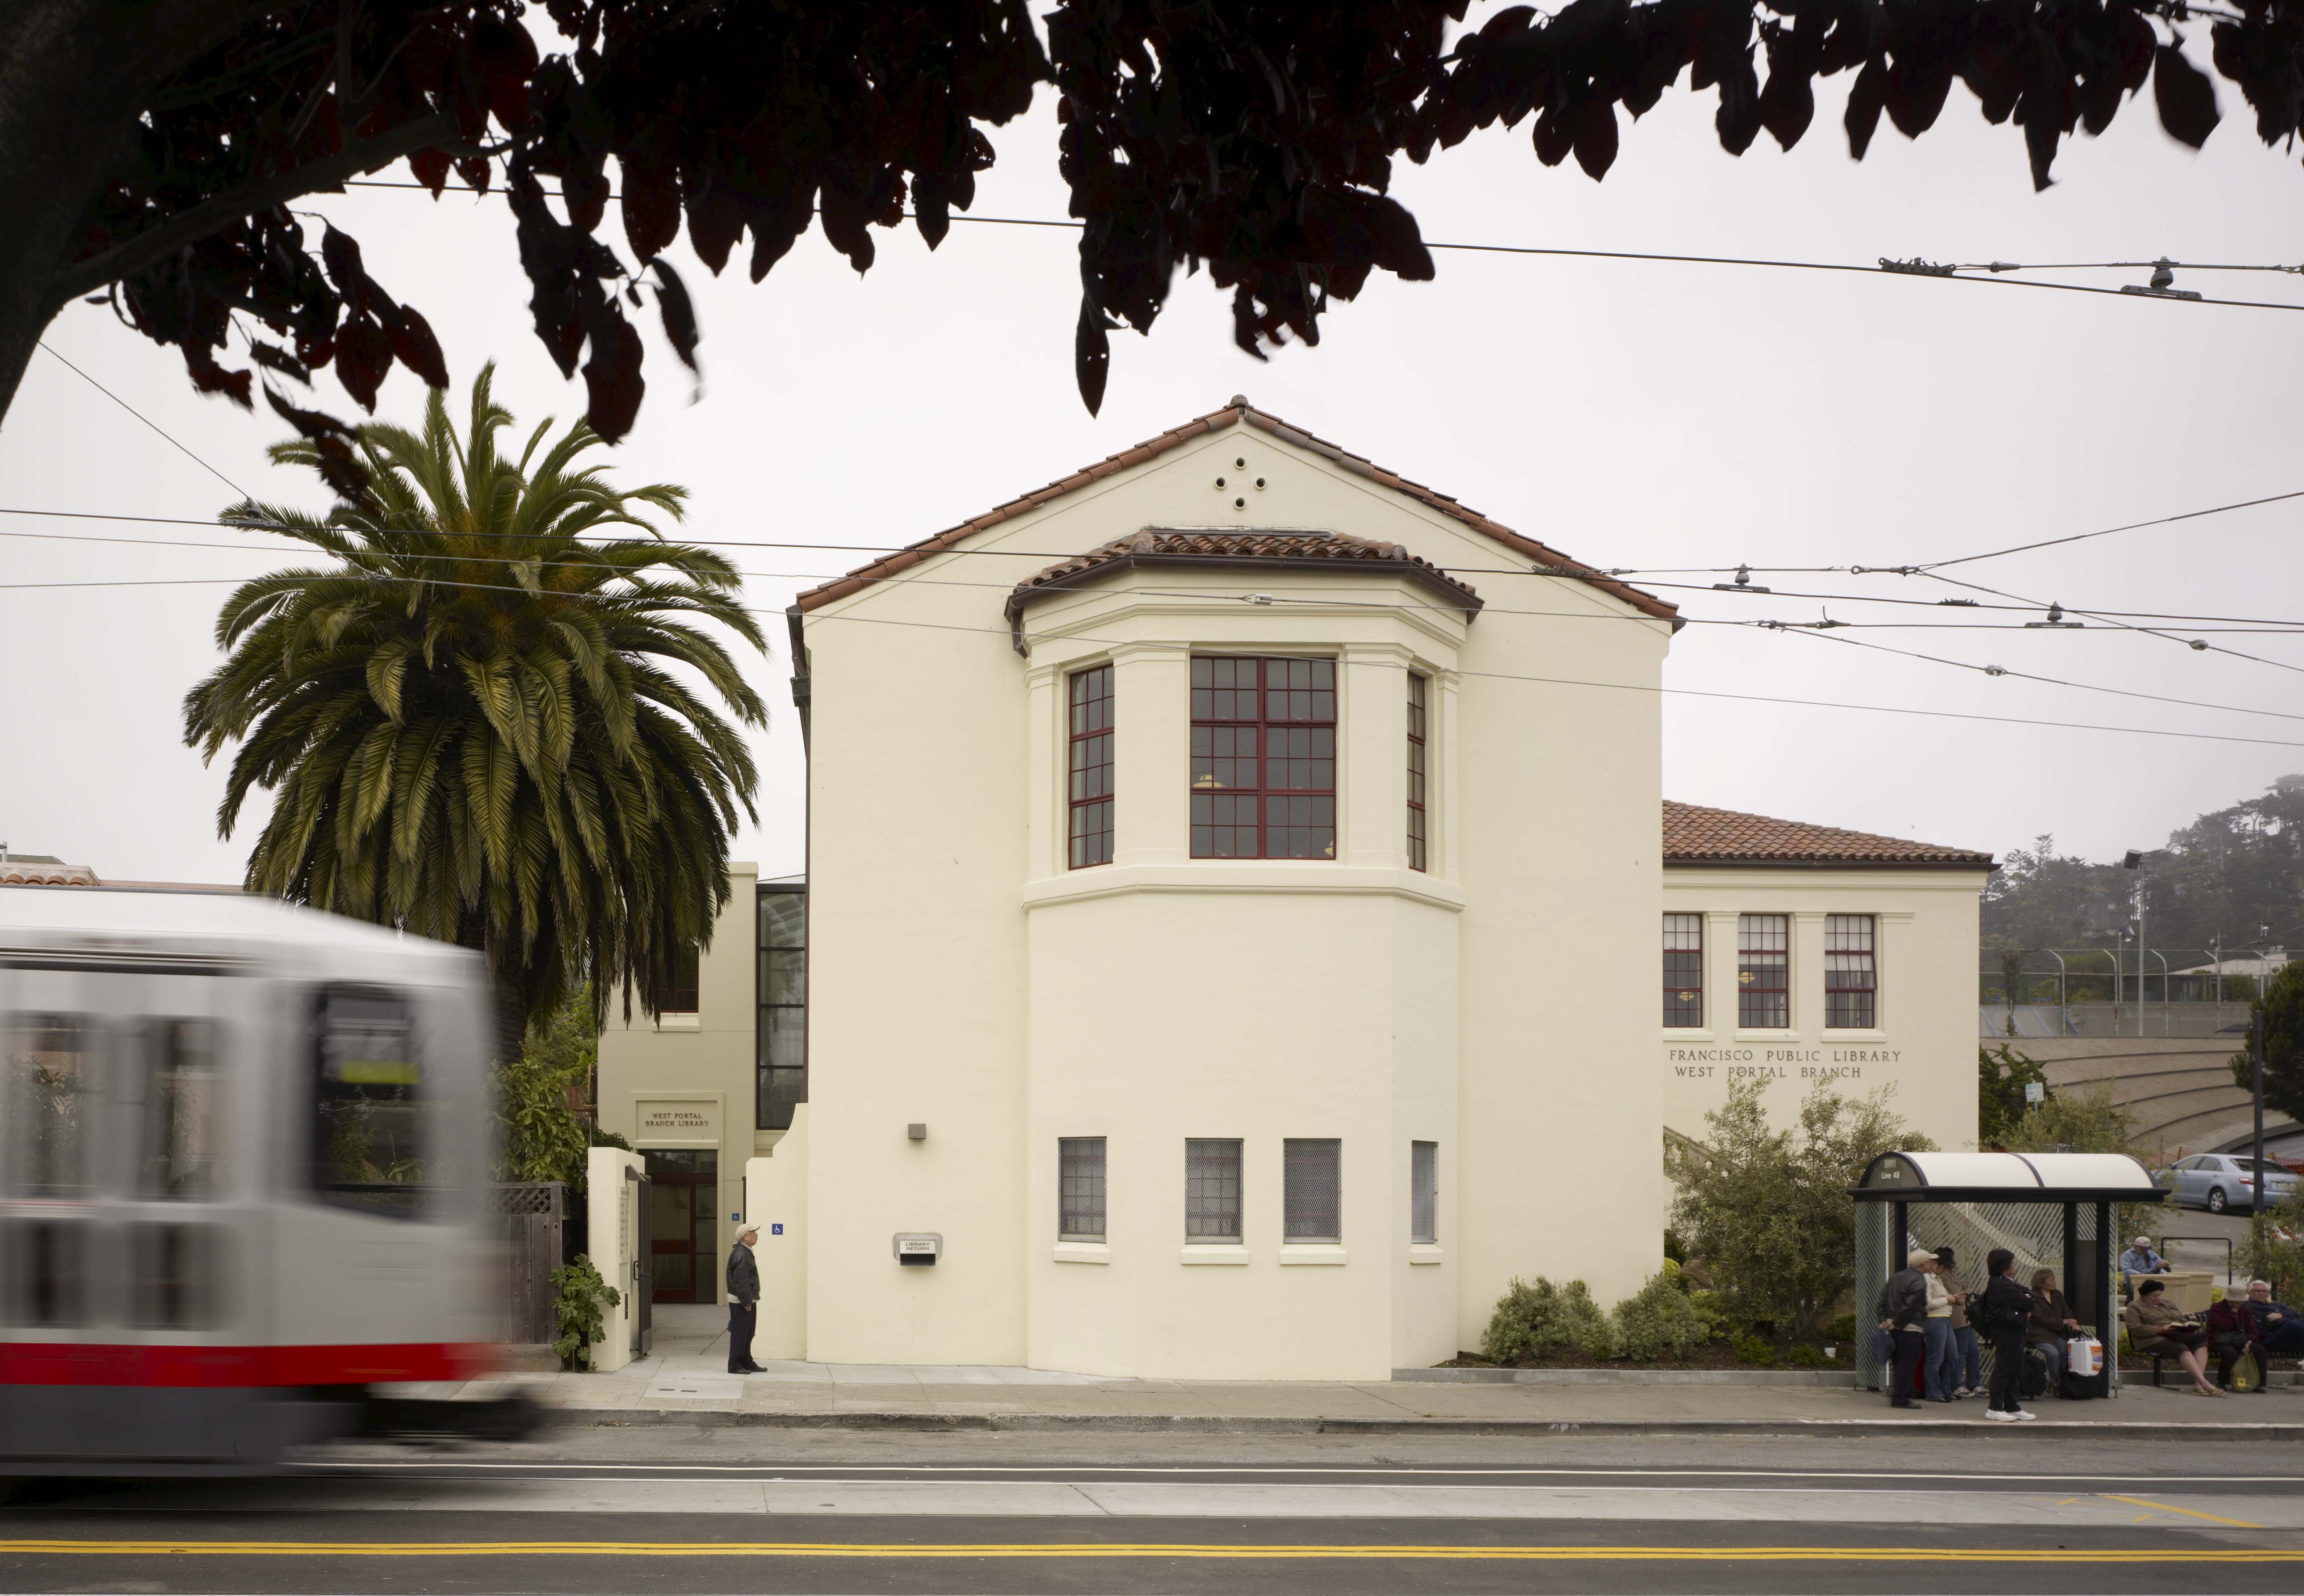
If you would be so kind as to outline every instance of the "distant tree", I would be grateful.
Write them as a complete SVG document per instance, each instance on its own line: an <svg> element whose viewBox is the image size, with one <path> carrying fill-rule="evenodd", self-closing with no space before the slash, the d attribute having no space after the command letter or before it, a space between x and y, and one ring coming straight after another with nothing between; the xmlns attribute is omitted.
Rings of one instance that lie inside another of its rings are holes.
<svg viewBox="0 0 2304 1596"><path fill-rule="evenodd" d="M641 338L623 312L649 287L675 352L692 364L699 334L684 288L662 257L685 224L693 252L716 274L749 234L748 273L758 282L813 221L860 272L875 258L869 227L915 223L933 248L995 156L985 131L1016 118L1045 83L1059 95L1060 166L1081 232L1075 377L1091 411L1101 402L1111 330L1149 331L1182 266L1232 293L1234 341L1257 356L1290 335L1312 343L1330 301L1355 298L1373 271L1429 279L1435 269L1411 215L1387 194L1398 158L1420 162L1487 126L1531 124L1536 157L1603 176L1619 154L1620 111L1640 116L1679 80L1717 94L1717 140L1739 156L1764 131L1790 148L1812 125L1817 77L1853 73L1843 126L1851 156L1864 156L1884 116L1909 138L1935 125L1957 78L1989 122L2021 128L2034 183L2044 188L2063 138L2100 131L2149 82L2162 126L2196 148L2220 121L2214 84L2181 54L2184 25L2209 27L2214 71L2240 89L2268 145L2304 128L2304 33L2285 0L1574 0L1553 16L1515 4L1461 32L1466 0L1164 5L1136 0L1059 0L1036 22L1025 1L542 0L555 37L532 32L523 0L13 0L0 13L0 412L13 398L42 328L75 298L99 296L143 335L181 350L195 385L249 404L254 366L297 381L326 365L364 409L395 359L441 387L446 370L425 319L366 272L357 241L324 225L317 251L293 201L401 163L437 194L450 177L508 190L538 335L565 375L584 371L594 431L619 438L642 402ZM332 418L284 407L313 440L350 441ZM614 190L629 262L599 235ZM236 332L253 366L229 370L219 358Z"/></svg>
<svg viewBox="0 0 2304 1596"><path fill-rule="evenodd" d="M496 986L501 1060L514 1058L529 1028L591 981L596 1019L617 986L651 1010L675 954L707 943L726 894L728 839L756 788L753 758L737 724L765 725L765 707L709 625L764 651L759 627L737 597L741 577L720 553L663 539L646 515L679 516L685 493L667 485L619 490L581 460L600 440L580 421L547 444L548 418L512 459L496 447L512 416L495 402L483 368L461 438L434 389L420 434L378 424L357 435L368 489L325 517L250 501L222 519L281 529L333 558L321 567L284 570L244 585L225 602L215 634L228 658L185 697L184 738L208 759L237 741L217 824L230 837L251 790L276 792L245 873L249 889L482 950ZM316 465L316 447L300 440L273 449L282 463ZM624 528L640 536L581 542Z"/></svg>
<svg viewBox="0 0 2304 1596"><path fill-rule="evenodd" d="M2046 1094L2046 1076L2039 1063L2004 1043L1996 1049L1978 1048L1978 1146L2005 1145L2014 1126L2022 1119L2029 1106L2024 1089L2030 1085L2038 1085Z"/></svg>
<svg viewBox="0 0 2304 1596"><path fill-rule="evenodd" d="M1707 1133L1700 1149L1673 1144L1667 1148L1667 1169L1678 1188L1673 1226L1731 1300L1741 1322L1772 1321L1793 1340L1807 1340L1849 1288L1854 1257L1854 1202L1847 1194L1876 1157L1889 1151L1933 1151L1935 1143L1910 1131L1889 1107L1886 1089L1862 1099L1844 1098L1819 1081L1802 1102L1797 1128L1772 1129L1761 1082L1732 1083L1725 1104L1706 1116Z"/></svg>
<svg viewBox="0 0 2304 1596"><path fill-rule="evenodd" d="M562 1181L574 1188L585 1185L591 1095L599 1031L592 992L587 985L553 1012L530 1026L518 1057L498 1068L496 1111L501 1138L498 1178L509 1181Z"/></svg>
<svg viewBox="0 0 2304 1596"><path fill-rule="evenodd" d="M2266 1107L2304 1122L2304 961L2291 961L2271 980L2263 997L2251 1004L2252 1020L2264 1026L2265 1045L2264 1090ZM2254 1077L2251 1050L2245 1047L2231 1058L2231 1068L2236 1085L2252 1095Z"/></svg>

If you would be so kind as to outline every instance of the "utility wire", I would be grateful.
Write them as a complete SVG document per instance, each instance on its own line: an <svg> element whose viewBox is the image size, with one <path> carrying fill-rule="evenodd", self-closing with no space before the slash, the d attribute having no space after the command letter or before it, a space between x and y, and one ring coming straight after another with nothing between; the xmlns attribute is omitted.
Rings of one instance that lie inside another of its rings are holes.
<svg viewBox="0 0 2304 1596"><path fill-rule="evenodd" d="M2002 287L2061 291L2130 300L2152 299L2173 302L2304 312L2304 303L2130 294L2121 289L2040 282L1999 276L1962 276L1947 268L1926 271L1897 270L1886 261L1873 265L1670 253L1590 249L1425 241L1424 247L1431 250L1555 258L1705 265L1860 274L1871 277L1916 278ZM980 215L954 212L947 216L951 223L1080 231L1082 221ZM411 180L347 179L346 187L432 191L428 185ZM462 190L480 197L498 195L503 190Z"/></svg>
<svg viewBox="0 0 2304 1596"><path fill-rule="evenodd" d="M2106 613L2071 608L2067 612L2098 620L2118 629L2159 638L2195 650L2215 652L2304 675L2304 667L2244 653L2196 639L2189 639L2158 629L2137 626ZM2005 598L2019 598L2022 596L1928 572L1930 579Z"/></svg>
<svg viewBox="0 0 2304 1596"><path fill-rule="evenodd" d="M2266 504L2304 498L2304 489L2136 522L2091 532L2054 538L1952 559L1932 562L1918 568L1922 573L1947 567L2078 542L2126 531L2173 523Z"/></svg>
<svg viewBox="0 0 2304 1596"><path fill-rule="evenodd" d="M251 496L210 463L42 340L38 346L197 464L245 498Z"/></svg>

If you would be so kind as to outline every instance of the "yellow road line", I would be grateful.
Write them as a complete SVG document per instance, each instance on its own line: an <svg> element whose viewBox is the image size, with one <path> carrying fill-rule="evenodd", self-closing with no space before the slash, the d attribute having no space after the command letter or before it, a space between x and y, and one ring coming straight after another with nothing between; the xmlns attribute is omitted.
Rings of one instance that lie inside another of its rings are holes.
<svg viewBox="0 0 2304 1596"><path fill-rule="evenodd" d="M2304 1562L2304 1550L2195 1548L1991 1549L1924 1547L1671 1547L1621 1546L1289 1545L1160 1543L997 1543L972 1544L544 1541L119 1541L0 1539L0 1555L377 1557L479 1557L555 1555L656 1558L747 1557L906 1558L1117 1558L1649 1561L1758 1562L1808 1561L2126 1564Z"/></svg>
<svg viewBox="0 0 2304 1596"><path fill-rule="evenodd" d="M2250 1529L2261 1529L2265 1526L2248 1522L2139 1498L2107 1494L2106 1499L2157 1509L2225 1525Z"/></svg>

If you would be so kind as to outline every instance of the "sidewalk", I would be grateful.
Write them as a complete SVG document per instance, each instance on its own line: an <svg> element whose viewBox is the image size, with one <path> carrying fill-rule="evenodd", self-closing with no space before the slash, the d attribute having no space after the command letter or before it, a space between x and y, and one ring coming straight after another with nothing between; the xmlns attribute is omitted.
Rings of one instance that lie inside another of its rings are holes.
<svg viewBox="0 0 2304 1596"><path fill-rule="evenodd" d="M677 1423L930 1428L1082 1428L1302 1431L1446 1431L1510 1432L1564 1429L1631 1433L1827 1430L1840 1434L1902 1429L2039 1432L2051 1425L2087 1426L2097 1431L2304 1440L2304 1389L2283 1386L2262 1395L2211 1399L2144 1385L2125 1387L2113 1401L2037 1402L2039 1423L2020 1426L1991 1424L1982 1398L1908 1412L1891 1410L1881 1394L1848 1388L1683 1383L1582 1385L1467 1383L1434 1381L1324 1382L1138 1380L1005 1367L773 1364L760 1375L728 1375L724 1314L717 1308L657 1306L653 1355L611 1374L515 1375L425 1390L428 1395L494 1396L519 1389L546 1406L555 1423L639 1424Z"/></svg>

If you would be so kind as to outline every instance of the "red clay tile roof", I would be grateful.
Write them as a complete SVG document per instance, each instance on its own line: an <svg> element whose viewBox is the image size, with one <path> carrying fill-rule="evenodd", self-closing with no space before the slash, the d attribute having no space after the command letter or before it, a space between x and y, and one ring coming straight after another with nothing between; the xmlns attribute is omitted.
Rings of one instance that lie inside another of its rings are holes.
<svg viewBox="0 0 2304 1596"><path fill-rule="evenodd" d="M0 865L0 885L93 886L102 884L90 867L64 864L59 858L50 856L12 854Z"/></svg>
<svg viewBox="0 0 2304 1596"><path fill-rule="evenodd" d="M1991 854L1666 800L1662 805L1663 857L1666 866L1766 865L1943 868L1989 870L1995 866Z"/></svg>
<svg viewBox="0 0 2304 1596"><path fill-rule="evenodd" d="M1230 405L1189 422L950 528L857 568L845 576L799 594L796 603L805 612L848 595L957 545L971 535L1024 513L1078 488L1157 458L1191 439L1238 425L1253 426L1294 445L1324 455L1337 465L1416 499L1487 536L1534 563L1548 566L1608 593L1640 612L1680 624L1676 605L1624 584L1487 518L1445 494L1401 477L1256 409L1238 395Z"/></svg>
<svg viewBox="0 0 2304 1596"><path fill-rule="evenodd" d="M1148 566L1199 569L1322 567L1341 562L1381 568L1413 579L1470 618L1484 604L1474 589L1398 545L1332 532L1311 530L1150 528L1047 567L1017 585L1004 608L1020 653L1025 651L1021 631L1021 612L1035 598L1072 587L1114 570Z"/></svg>

